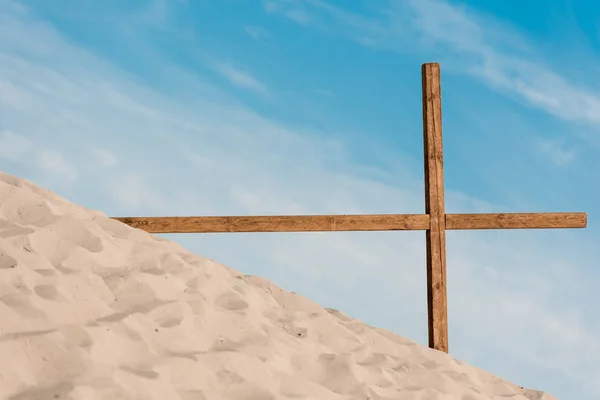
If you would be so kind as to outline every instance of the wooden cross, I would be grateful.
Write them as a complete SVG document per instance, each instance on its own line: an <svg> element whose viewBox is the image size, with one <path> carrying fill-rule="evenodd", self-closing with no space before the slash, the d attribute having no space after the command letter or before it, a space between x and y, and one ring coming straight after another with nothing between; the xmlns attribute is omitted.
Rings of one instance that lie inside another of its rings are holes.
<svg viewBox="0 0 600 400"><path fill-rule="evenodd" d="M440 68L438 63L422 64L422 82L425 194L425 214L343 215L250 216L184 217L124 217L115 219L151 233L214 233L237 232L293 232L426 230L428 326L429 347L448 353L447 299L446 288L446 230L479 229L569 228L585 228L587 223L587 213L510 213L488 214L445 214L444 205L442 130Z"/></svg>

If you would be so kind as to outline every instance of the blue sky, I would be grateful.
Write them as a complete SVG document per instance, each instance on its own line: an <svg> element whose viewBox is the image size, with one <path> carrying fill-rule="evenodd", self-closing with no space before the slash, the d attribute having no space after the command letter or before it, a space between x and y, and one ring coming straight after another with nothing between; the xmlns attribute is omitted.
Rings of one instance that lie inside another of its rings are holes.
<svg viewBox="0 0 600 400"><path fill-rule="evenodd" d="M0 0L0 169L31 180L75 202L111 215L217 215L357 213L419 213L424 212L420 64L431 61L441 62L447 212L495 212L588 211L587 230L448 232L448 282L451 354L522 385L549 391L560 399L590 400L600 398L600 327L595 294L600 290L599 207L600 145L600 5L590 1L473 1L462 3L439 0L325 1L311 0L234 0L28 1ZM192 235L169 236L193 251L247 273L260 275L329 307L426 344L424 232Z"/></svg>

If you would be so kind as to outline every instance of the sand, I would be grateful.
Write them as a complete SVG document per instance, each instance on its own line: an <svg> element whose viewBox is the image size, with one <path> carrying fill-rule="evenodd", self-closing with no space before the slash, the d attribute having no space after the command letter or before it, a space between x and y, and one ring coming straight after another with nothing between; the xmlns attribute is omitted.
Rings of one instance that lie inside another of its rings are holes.
<svg viewBox="0 0 600 400"><path fill-rule="evenodd" d="M25 180L0 172L0 399L39 400L51 399L262 400L286 399L325 400L418 400L550 400L555 398L541 392L528 390L383 329L371 327L336 310L323 308L304 297L284 291L266 279L241 273L190 252L175 243L140 231L70 202Z"/></svg>

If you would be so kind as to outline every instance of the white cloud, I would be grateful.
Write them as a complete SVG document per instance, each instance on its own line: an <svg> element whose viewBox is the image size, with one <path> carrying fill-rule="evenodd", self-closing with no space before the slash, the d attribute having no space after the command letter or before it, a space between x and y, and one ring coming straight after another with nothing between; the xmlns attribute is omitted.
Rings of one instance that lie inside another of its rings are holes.
<svg viewBox="0 0 600 400"><path fill-rule="evenodd" d="M215 67L216 71L229 80L229 82L235 86L253 91L265 95L269 94L267 87L261 82L248 73L234 67L228 63L218 63Z"/></svg>
<svg viewBox="0 0 600 400"><path fill-rule="evenodd" d="M151 24L154 24L158 26L164 24L168 17L169 13L169 9L166 0L152 0L149 4L143 11L141 14L141 19Z"/></svg>
<svg viewBox="0 0 600 400"><path fill-rule="evenodd" d="M188 0L150 0L143 3L141 10L135 10L129 17L129 24L134 23L140 23L154 29L165 30L170 30L172 22L176 20L176 13L179 9L179 7L188 5ZM104 12L108 8L104 8Z"/></svg>
<svg viewBox="0 0 600 400"><path fill-rule="evenodd" d="M118 164L118 160L116 156L112 153L104 149L95 149L93 152L95 157L97 158L99 164L103 167L110 168L110 167L114 167Z"/></svg>
<svg viewBox="0 0 600 400"><path fill-rule="evenodd" d="M58 152L44 148L40 143L35 142L24 135L19 134L9 131L0 132L0 159L4 159L19 164L26 163L30 164L35 163L39 166L44 174L60 180L71 181L77 178L79 174L76 168L68 163Z"/></svg>
<svg viewBox="0 0 600 400"><path fill-rule="evenodd" d="M44 172L48 172L57 177L66 180L75 180L79 175L77 169L66 161L63 158L58 152L50 150L43 150L40 155L39 160L40 165Z"/></svg>
<svg viewBox="0 0 600 400"><path fill-rule="evenodd" d="M47 25L37 23L32 17L0 9L2 20L18 21L1 27L11 35L0 35L0 82L9 82L18 96L35 99L35 109L22 108L19 101L7 101L0 128L13 131L35 143L48 137L48 126L52 126L51 144L60 145L60 155L47 154L44 164L59 171L75 165L80 176L70 184L69 199L114 215L216 215L294 213L421 212L423 208L422 177L405 166L399 153L395 164L381 166L398 178L391 185L363 175L363 169L351 162L343 144L312 134L310 127L293 128L265 119L224 96L212 96L211 84L192 76L176 76L179 85L194 94L191 101L182 101L156 92L133 81L129 76L63 39ZM583 273L582 266L595 266L596 243L581 243L577 232L549 232L449 232L448 237L448 259L451 353L521 383L523 376L537 370L536 376L557 376L564 385L598 391L592 384L600 380L600 369L594 360L600 358L600 340L594 298L600 287ZM337 307L372 324L382 325L424 343L426 335L425 298L424 234L420 232L365 233L188 235L171 236L192 250L226 263L237 270L263 275L326 306ZM61 54L60 62L37 58L33 49L16 51L8 41L12 36L28 42L44 36L44 45ZM487 211L503 208L447 190L448 208ZM90 143L100 143L119 160L113 168L97 169L98 158L90 158ZM39 171L29 172L30 160L19 159L26 177L36 176ZM252 78L240 79L252 88ZM580 312L585 318L574 318Z"/></svg>
<svg viewBox="0 0 600 400"><path fill-rule="evenodd" d="M493 86L514 93L532 105L564 120L600 124L600 98L592 92L569 82L541 62L536 60L535 54L528 53L525 57L521 54L526 46L523 39L514 34L507 38L505 33L509 27L490 22L483 17L443 0L411 0L411 4L417 16L415 25L427 38L439 44L448 46L455 51L470 56L465 62L469 71Z"/></svg>
<svg viewBox="0 0 600 400"><path fill-rule="evenodd" d="M410 50L422 53L442 54L446 71L450 67L478 78L493 88L519 99L554 116L567 121L600 125L600 98L594 91L578 85L554 71L542 61L533 44L528 44L526 39L509 26L488 16L479 15L466 7L444 0L390 0L382 4L378 17L367 17L349 12L322 0L289 0L281 2L272 0L266 3L267 13L278 13L294 20L289 14L289 10L302 10L312 22L311 26L327 30L338 30L366 46L405 53ZM331 23L332 17L338 24Z"/></svg>
<svg viewBox="0 0 600 400"><path fill-rule="evenodd" d="M270 36L270 32L266 29L262 27L253 25L245 25L243 28L246 33L254 39L258 40L266 38Z"/></svg>
<svg viewBox="0 0 600 400"><path fill-rule="evenodd" d="M163 210L169 205L160 194L155 192L152 188L148 187L147 179L134 172L124 172L110 184L111 193L112 197L127 210L145 209L147 211Z"/></svg>
<svg viewBox="0 0 600 400"><path fill-rule="evenodd" d="M537 142L538 147L540 152L549 156L552 161L558 166L563 166L571 163L574 159L576 153L574 148L568 148L562 143L557 140L539 139Z"/></svg>
<svg viewBox="0 0 600 400"><path fill-rule="evenodd" d="M313 21L311 15L308 11L302 1L294 0L264 0L263 2L265 9L268 13L273 13L277 12L283 14L288 18L300 24L308 24Z"/></svg>
<svg viewBox="0 0 600 400"><path fill-rule="evenodd" d="M17 161L25 157L29 153L33 146L31 141L25 137L9 131L0 132L0 158L12 161Z"/></svg>

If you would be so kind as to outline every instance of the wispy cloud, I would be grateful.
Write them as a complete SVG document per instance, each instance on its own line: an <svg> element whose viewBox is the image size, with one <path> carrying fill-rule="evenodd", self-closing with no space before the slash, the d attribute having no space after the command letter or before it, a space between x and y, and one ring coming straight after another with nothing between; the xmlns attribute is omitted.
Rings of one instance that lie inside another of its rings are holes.
<svg viewBox="0 0 600 400"><path fill-rule="evenodd" d="M456 70L470 74L498 91L514 97L563 120L587 124L600 125L600 98L595 92L574 83L545 64L533 45L511 27L490 17L479 14L468 8L445 0L414 0L400 1L392 0L384 2L377 16L367 17L352 13L324 1L316 0L291 0L266 9L271 13L279 13L294 20L289 14L290 10L302 9L315 23L310 25L330 30L336 27L326 22L333 18L337 23L337 28L358 42L367 46L404 53L409 50L420 52L440 52L440 48L447 50L443 55L446 66L454 64Z"/></svg>
<svg viewBox="0 0 600 400"><path fill-rule="evenodd" d="M177 12L182 8L180 7L188 5L189 0L151 0L144 2L140 11L136 11L129 16L130 23L141 23L153 28L162 29L169 29L173 26L172 22L177 18Z"/></svg>
<svg viewBox="0 0 600 400"><path fill-rule="evenodd" d="M269 91L266 85L261 82L248 73L236 68L228 63L219 63L215 65L215 70L229 81L233 85L237 87L253 91L263 95L270 95Z"/></svg>
<svg viewBox="0 0 600 400"><path fill-rule="evenodd" d="M253 25L245 25L243 28L246 33L254 39L258 40L267 38L271 35L269 31L266 29L262 27Z"/></svg>
<svg viewBox="0 0 600 400"><path fill-rule="evenodd" d="M77 168L65 160L58 151L39 145L24 135L15 133L11 131L5 131L0 134L0 160L7 161L13 163L21 163L25 160L36 165L43 175L55 179L70 181L76 179L79 175Z"/></svg>
<svg viewBox="0 0 600 400"><path fill-rule="evenodd" d="M263 2L265 9L268 13L280 13L284 15L288 18L300 24L308 24L312 21L312 17L305 5L302 1L292 0L263 0Z"/></svg>
<svg viewBox="0 0 600 400"><path fill-rule="evenodd" d="M25 157L32 147L32 142L28 139L20 135L18 135L10 131L6 131L1 133L0 134L0 159L4 159L12 161L17 161Z"/></svg>
<svg viewBox="0 0 600 400"><path fill-rule="evenodd" d="M544 139L540 139L537 141L537 145L540 152L549 156L554 163L558 166L563 166L568 164L572 162L575 157L576 153L575 149L567 146L559 140Z"/></svg>
<svg viewBox="0 0 600 400"><path fill-rule="evenodd" d="M521 54L527 46L525 40L515 35L506 36L505 32L510 32L510 28L492 23L486 24L486 18L442 0L415 0L410 2L417 16L415 26L429 39L439 44L445 45L462 54L470 55L466 67L469 71L497 89L509 91L534 106L560 118L570 121L596 124L600 124L600 98L595 94L570 82L540 61L538 56L528 51L525 57Z"/></svg>
<svg viewBox="0 0 600 400"><path fill-rule="evenodd" d="M168 5L166 0L152 0L148 6L144 9L140 15L140 19L148 23L160 26L164 24L167 20L169 16L169 10Z"/></svg>
<svg viewBox="0 0 600 400"><path fill-rule="evenodd" d="M65 160L57 151L49 150L45 150L41 152L39 160L41 168L45 171L50 171L55 175L60 177L66 180L73 180L77 178L79 174L76 168Z"/></svg>
<svg viewBox="0 0 600 400"><path fill-rule="evenodd" d="M100 165L107 168L114 167L118 165L118 160L116 156L112 153L106 150L102 149L97 149L93 152L98 161Z"/></svg>

